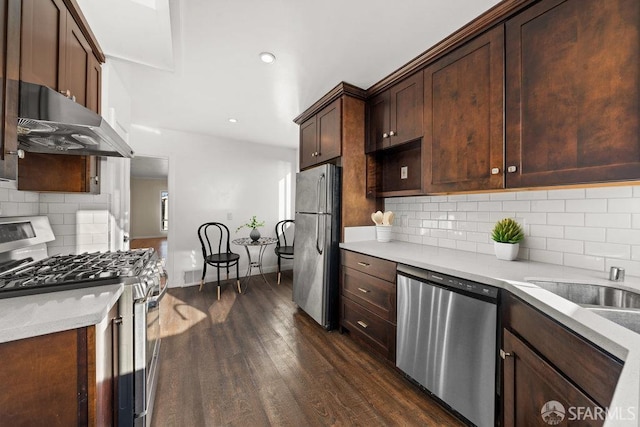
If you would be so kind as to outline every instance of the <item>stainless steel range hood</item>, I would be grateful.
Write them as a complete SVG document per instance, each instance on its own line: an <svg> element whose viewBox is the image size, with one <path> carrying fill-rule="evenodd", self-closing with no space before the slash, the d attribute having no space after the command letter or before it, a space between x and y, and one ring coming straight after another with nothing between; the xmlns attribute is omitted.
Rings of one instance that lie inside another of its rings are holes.
<svg viewBox="0 0 640 427"><path fill-rule="evenodd" d="M48 87L20 81L20 96L18 130L19 148L29 152L86 155L124 157L129 158L133 157L133 151L128 145L101 116Z"/></svg>

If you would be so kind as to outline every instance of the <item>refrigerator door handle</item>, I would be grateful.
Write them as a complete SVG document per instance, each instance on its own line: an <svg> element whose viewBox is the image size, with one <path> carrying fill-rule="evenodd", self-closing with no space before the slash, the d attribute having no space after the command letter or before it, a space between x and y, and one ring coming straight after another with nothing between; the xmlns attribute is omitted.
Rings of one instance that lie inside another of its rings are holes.
<svg viewBox="0 0 640 427"><path fill-rule="evenodd" d="M321 209L321 197L322 181L326 179L324 173L322 173L319 178L317 184L317 208L316 213L317 211L316 220L316 249L318 254L322 255L323 251L324 242L320 245L320 218L323 217Z"/></svg>

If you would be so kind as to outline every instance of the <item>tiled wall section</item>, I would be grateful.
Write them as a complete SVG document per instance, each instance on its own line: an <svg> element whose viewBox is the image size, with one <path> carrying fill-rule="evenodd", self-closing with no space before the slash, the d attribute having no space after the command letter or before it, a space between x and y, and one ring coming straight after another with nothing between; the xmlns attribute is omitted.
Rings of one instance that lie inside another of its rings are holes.
<svg viewBox="0 0 640 427"><path fill-rule="evenodd" d="M389 198L385 199L385 209L396 212L393 239L475 252L493 254L493 243L490 238L490 233L496 221L506 217L513 217L523 225L526 237L522 243L518 258L606 272L612 266L625 267L627 275L640 276L640 186L627 186L511 192L460 195Z"/></svg>
<svg viewBox="0 0 640 427"><path fill-rule="evenodd" d="M109 209L110 199L108 194L91 195L87 194L53 193L40 193L40 214L46 214L49 218L56 240L48 244L49 255L102 251L109 250Z"/></svg>
<svg viewBox="0 0 640 427"><path fill-rule="evenodd" d="M75 253L90 251L104 251L109 249L109 236L108 227L110 198L108 194L92 195L60 193L42 193L18 191L14 182L0 182L0 216L48 215L56 240L47 244L49 255Z"/></svg>

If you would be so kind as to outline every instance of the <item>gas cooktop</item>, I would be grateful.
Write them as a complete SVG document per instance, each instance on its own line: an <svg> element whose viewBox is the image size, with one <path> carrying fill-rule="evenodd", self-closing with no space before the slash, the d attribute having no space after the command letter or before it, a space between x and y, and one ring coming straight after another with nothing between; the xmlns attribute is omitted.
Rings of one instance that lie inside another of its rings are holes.
<svg viewBox="0 0 640 427"><path fill-rule="evenodd" d="M127 251L87 253L76 255L59 255L50 257L34 262L11 261L4 266L5 270L0 265L0 298L4 298L72 289L105 285L119 283L123 277L139 276L154 253L154 249L138 249Z"/></svg>

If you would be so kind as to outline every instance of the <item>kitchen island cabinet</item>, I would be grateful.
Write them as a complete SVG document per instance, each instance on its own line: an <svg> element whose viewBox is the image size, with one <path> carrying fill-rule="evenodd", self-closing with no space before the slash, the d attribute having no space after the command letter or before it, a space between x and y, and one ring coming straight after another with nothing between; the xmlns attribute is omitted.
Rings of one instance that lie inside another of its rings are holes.
<svg viewBox="0 0 640 427"><path fill-rule="evenodd" d="M61 92L71 99L95 112L100 114L101 84L101 65L105 57L74 0L23 0L22 4L20 50L20 79L32 83L40 84ZM99 193L99 160L96 156L54 155L48 154L26 153L25 158L18 160L18 189L28 191L46 191Z"/></svg>
<svg viewBox="0 0 640 427"><path fill-rule="evenodd" d="M341 258L340 327L342 331L347 331L354 337L378 354L395 364L396 322L396 263L353 252L341 250Z"/></svg>
<svg viewBox="0 0 640 427"><path fill-rule="evenodd" d="M117 374L118 308L116 303L109 310L105 318L96 324L7 342L0 343L0 358L2 362L0 377L4 392L0 398L0 425L40 425L45 424L65 426L70 425L117 426L116 382Z"/></svg>
<svg viewBox="0 0 640 427"><path fill-rule="evenodd" d="M640 3L634 0L542 0L506 22L506 187L528 187L610 181L632 180L640 178L640 42Z"/></svg>

